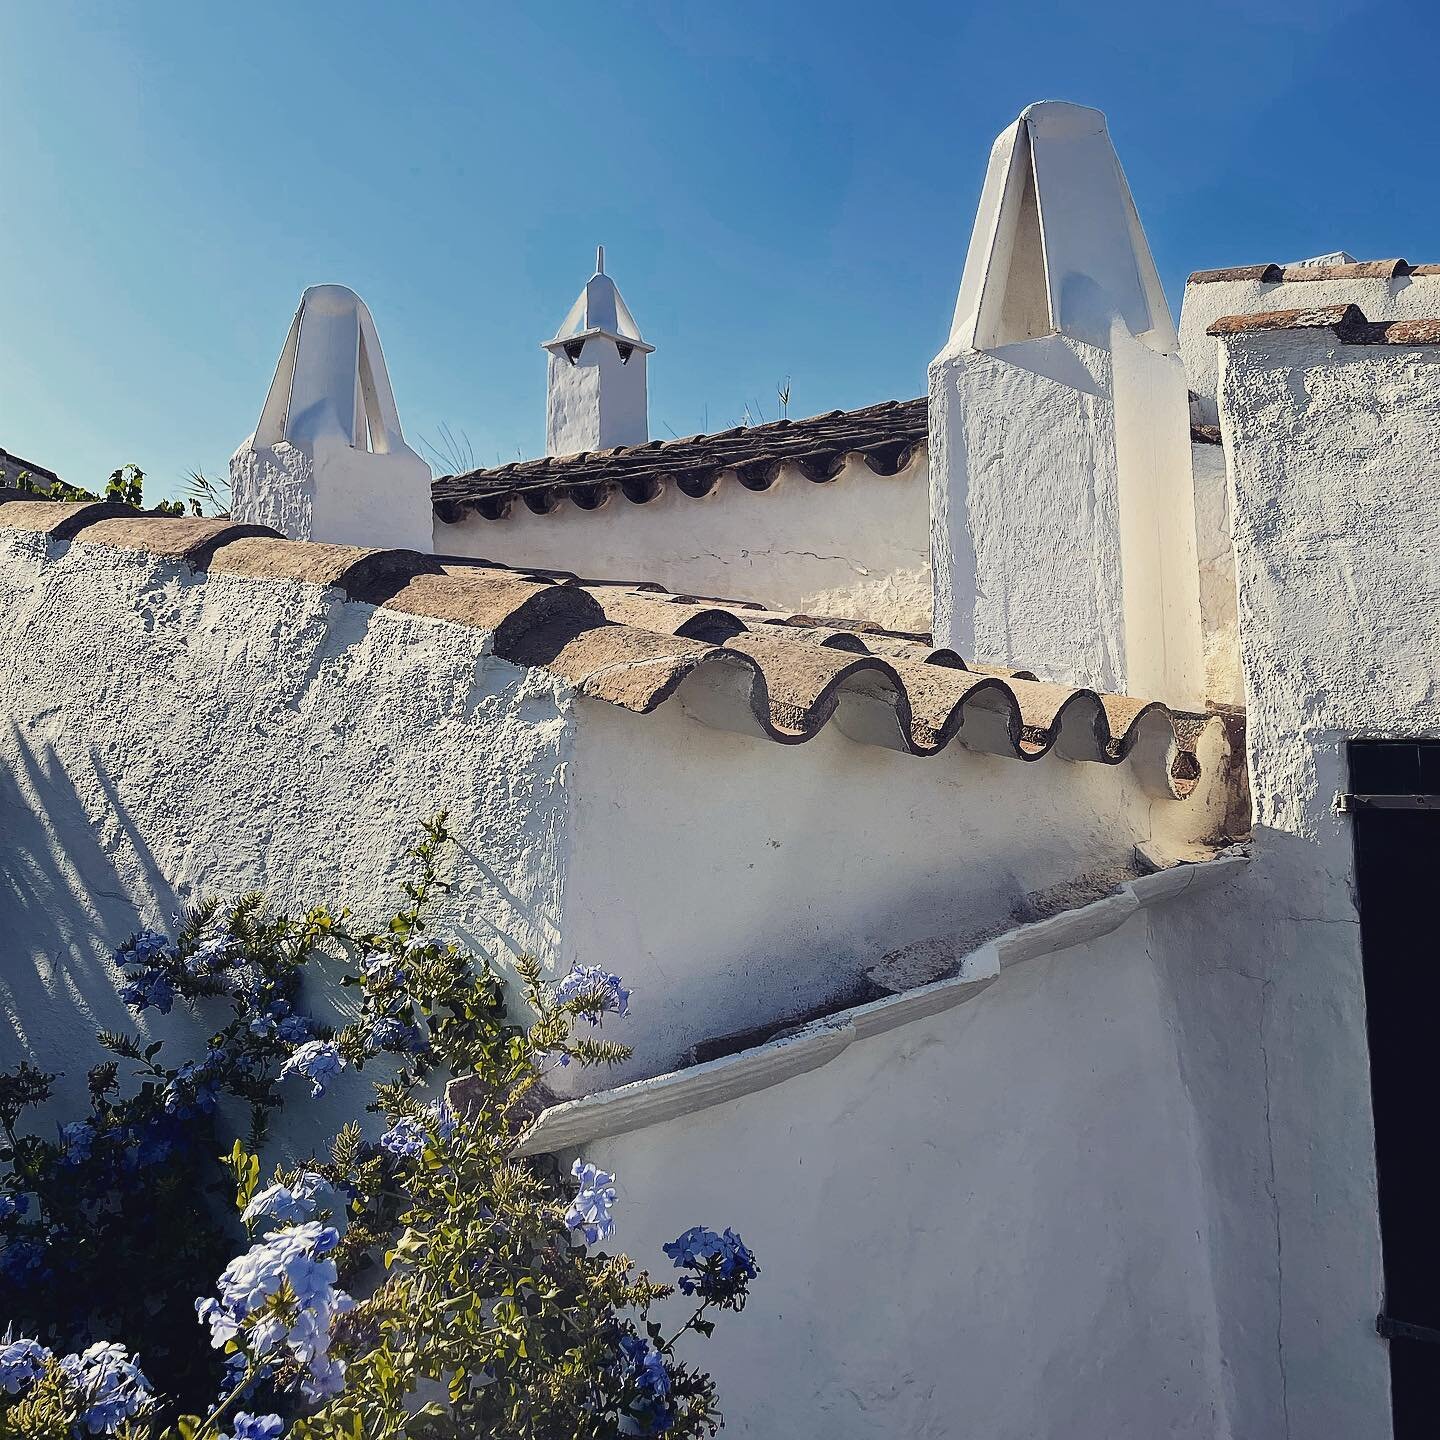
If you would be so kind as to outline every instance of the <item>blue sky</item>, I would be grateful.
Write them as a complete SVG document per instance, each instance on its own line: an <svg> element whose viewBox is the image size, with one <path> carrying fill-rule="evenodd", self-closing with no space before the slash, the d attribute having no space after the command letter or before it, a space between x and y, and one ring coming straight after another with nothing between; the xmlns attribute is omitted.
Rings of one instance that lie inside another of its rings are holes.
<svg viewBox="0 0 1440 1440"><path fill-rule="evenodd" d="M297 298L307 283L343 282L367 299L378 324L408 439L465 431L480 465L543 452L543 340L587 279L597 242L651 344L651 434L686 434L776 412L776 382L790 377L792 417L922 393L925 365L945 336L990 142L1028 101L1060 97L1104 108L1173 303L1191 268L1294 258L1341 247L1361 256L1440 260L1440 109L1432 101L1440 12L1328 0L1302 5L957 4L828 0L513 5L304 0L218 5L151 0L0 0L0 444L87 486L134 460L169 494L192 466L217 474L254 424Z"/></svg>

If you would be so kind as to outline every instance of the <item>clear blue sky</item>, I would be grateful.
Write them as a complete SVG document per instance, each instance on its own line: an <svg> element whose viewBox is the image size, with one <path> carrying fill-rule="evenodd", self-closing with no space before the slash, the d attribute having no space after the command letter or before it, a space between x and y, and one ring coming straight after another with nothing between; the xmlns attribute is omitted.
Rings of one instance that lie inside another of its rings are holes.
<svg viewBox="0 0 1440 1440"><path fill-rule="evenodd" d="M1325 0L1304 4L961 4L922 0L497 4L302 0L215 5L155 0L0 0L0 444L85 485L134 460L172 493L191 466L217 473L254 424L297 298L307 284L334 281L356 288L374 311L408 437L433 436L442 421L469 434L479 464L543 451L543 355L540 350L589 274L596 242L651 343L651 434L723 428L749 407L774 416L776 381L791 377L793 416L922 393L926 363L945 337L988 148L996 132L1032 99L1065 98L1104 108L1172 300L1192 268L1295 258L1327 250L1440 261L1440 114L1433 81L1440 11Z"/></svg>

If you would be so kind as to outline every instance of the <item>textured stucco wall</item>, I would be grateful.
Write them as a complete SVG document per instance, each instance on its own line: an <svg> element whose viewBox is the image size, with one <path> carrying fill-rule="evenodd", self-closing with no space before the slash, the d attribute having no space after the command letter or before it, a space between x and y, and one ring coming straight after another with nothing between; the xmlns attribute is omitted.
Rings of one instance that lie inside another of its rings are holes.
<svg viewBox="0 0 1440 1440"><path fill-rule="evenodd" d="M617 494L599 511L585 512L566 501L551 515L535 515L517 502L508 518L494 522L474 516L454 525L434 521L435 553L474 556L506 564L569 570L586 578L654 581L675 592L762 602L776 609L875 621L891 628L929 632L931 609L928 469L923 449L906 469L895 476L878 476L854 457L833 481L819 485L787 467L768 491L750 492L727 475L707 497L694 499L669 486L656 498L639 506Z"/></svg>
<svg viewBox="0 0 1440 1440"><path fill-rule="evenodd" d="M1343 746L1351 736L1440 735L1440 678L1433 652L1440 607L1440 509L1433 501L1440 416L1440 350L1341 345L1328 330L1260 332L1227 340L1221 374L1221 423L1229 459L1255 830L1252 866L1203 912L1217 922L1201 946L1182 905L1154 921L1172 958L1188 1084L1197 1108L1211 1202L1214 1262L1236 1435L1359 1439L1389 1434L1386 1351L1373 1329L1382 1291L1361 960L1349 822L1332 811L1332 795L1346 786Z"/></svg>
<svg viewBox="0 0 1440 1440"><path fill-rule="evenodd" d="M1182 355L1191 391L1199 398L1195 417L1206 424L1217 422L1218 359L1217 341L1205 332L1221 316L1355 303L1371 321L1440 316L1440 276L1400 276L1393 279L1359 278L1262 283L1254 280L1211 282L1188 285L1184 294L1179 331Z"/></svg>
<svg viewBox="0 0 1440 1440"><path fill-rule="evenodd" d="M1206 700L1224 705L1243 706L1245 698L1240 662L1234 552L1231 534L1228 484L1225 453L1220 445L1196 442L1191 448Z"/></svg>
<svg viewBox="0 0 1440 1440"><path fill-rule="evenodd" d="M443 927L501 952L522 948L553 958L560 923L568 845L563 779L571 744L572 710L559 686L488 656L488 637L470 629L375 610L314 586L193 573L183 565L105 546L48 542L42 536L0 532L0 602L8 621L0 653L0 930L0 1067L23 1055L65 1074L65 1095L81 1094L93 1030L128 1023L107 953L141 923L167 925L178 901L265 887L283 904L347 901L361 916L381 918L397 905L418 818L446 806L462 848L455 867L456 891L443 902ZM325 1121L363 1106L368 1080L338 1099Z"/></svg>
<svg viewBox="0 0 1440 1440"><path fill-rule="evenodd" d="M1148 952L1146 921L1140 916L1106 938L1015 967L969 1004L853 1046L821 1068L755 1094L636 1133L590 1142L583 1153L618 1174L617 1242L643 1263L665 1265L657 1247L692 1224L734 1225L755 1249L763 1271L744 1314L722 1317L714 1339L693 1349L719 1383L728 1434L852 1440L884 1436L1022 1440L1228 1440L1196 1156L1164 990Z"/></svg>
<svg viewBox="0 0 1440 1440"><path fill-rule="evenodd" d="M841 1001L885 955L916 945L937 973L980 936L1092 898L1132 862L1135 843L1185 844L1219 830L1226 793L1218 765L1188 800L1156 799L1142 790L1133 767L1070 762L1053 754L1033 764L952 747L925 759L849 741L833 723L805 745L785 746L702 725L687 716L685 690L644 721L582 699L572 775L575 839L567 879L563 956L614 964L636 989L635 1017L614 1029L637 1053L620 1072L565 1075L566 1085L590 1089L673 1068L691 1044Z"/></svg>
<svg viewBox="0 0 1440 1440"><path fill-rule="evenodd" d="M1108 348L1058 334L979 352L954 339L930 366L931 524L937 643L1070 683L1108 691L1160 697L1173 705L1198 707L1203 697L1200 614L1196 578L1193 494L1183 382L1176 362L1117 331Z"/></svg>

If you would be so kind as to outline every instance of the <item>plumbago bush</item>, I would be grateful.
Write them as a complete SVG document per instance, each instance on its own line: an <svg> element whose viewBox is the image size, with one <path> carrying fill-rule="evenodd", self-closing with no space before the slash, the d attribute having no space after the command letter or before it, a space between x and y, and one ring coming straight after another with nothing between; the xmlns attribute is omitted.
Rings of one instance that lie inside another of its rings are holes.
<svg viewBox="0 0 1440 1440"><path fill-rule="evenodd" d="M182 1005L226 1016L202 1055L170 1066L160 1045L117 1033L99 1037L110 1056L89 1071L90 1111L49 1137L21 1132L23 1112L49 1098L53 1077L24 1064L0 1078L0 1318L0 1438L43 1440L113 1434L123 1440L343 1440L496 1436L512 1440L594 1440L623 1435L712 1436L722 1422L713 1380L678 1354L686 1335L709 1336L717 1312L742 1309L759 1268L739 1236L695 1226L664 1247L678 1284L661 1283L601 1247L612 1232L616 1179L581 1159L563 1174L553 1157L522 1157L518 1144L553 1066L614 1064L629 1052L597 1033L606 1014L627 1014L630 997L617 976L583 965L552 985L529 959L517 963L528 1024L509 1019L504 982L490 960L439 940L426 921L448 832L443 815L425 826L404 908L376 933L356 928L348 911L275 916L258 895L193 909L171 937L143 930L116 952L124 999L139 1013ZM258 1152L282 1103L322 1107L337 1075L373 1068L380 1139L371 1143L352 1117L336 1128L327 1154L262 1178ZM355 1019L334 1031L305 1011L305 980L316 972L356 990ZM249 1109L249 1134L224 1153L220 1119L239 1101ZM665 1330L652 1311L678 1289L685 1319ZM464 1102L452 1110L436 1087L446 1076L465 1077ZM222 1189L240 1213L228 1228L212 1203Z"/></svg>

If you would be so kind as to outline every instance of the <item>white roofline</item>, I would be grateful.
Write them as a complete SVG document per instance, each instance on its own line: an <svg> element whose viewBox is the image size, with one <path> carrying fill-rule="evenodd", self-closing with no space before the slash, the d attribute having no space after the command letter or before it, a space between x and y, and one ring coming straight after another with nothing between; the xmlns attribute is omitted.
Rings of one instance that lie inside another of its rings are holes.
<svg viewBox="0 0 1440 1440"><path fill-rule="evenodd" d="M989 986L1006 967L1110 934L1141 909L1217 884L1248 863L1247 855L1233 854L1193 864L1180 864L1130 881L1100 900L1005 933L966 955L955 976L842 1011L809 1024L790 1035L686 1069L644 1079L551 1106L540 1114L521 1144L519 1153L532 1154L563 1150L603 1137L632 1132L757 1092L824 1065L856 1041L878 1035L962 1004Z"/></svg>

